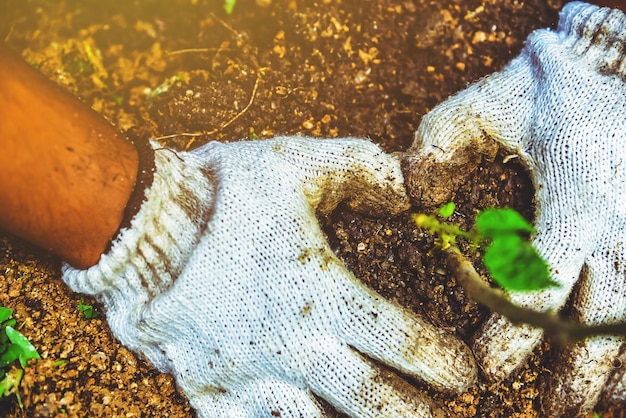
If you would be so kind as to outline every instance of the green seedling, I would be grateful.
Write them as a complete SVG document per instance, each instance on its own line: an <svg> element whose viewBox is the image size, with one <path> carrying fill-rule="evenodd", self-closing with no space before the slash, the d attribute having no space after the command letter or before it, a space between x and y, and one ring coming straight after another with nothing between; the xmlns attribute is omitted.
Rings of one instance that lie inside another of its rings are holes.
<svg viewBox="0 0 626 418"><path fill-rule="evenodd" d="M504 208L487 209L479 213L473 227L468 231L462 230L458 225L440 221L448 219L454 212L454 203L448 203L439 209L436 216L421 214L414 215L414 219L417 225L427 229L432 233L437 235L437 242L444 250L456 244L456 239L460 236L469 240L474 249L484 249L483 261L493 280L506 290L519 291L531 291L558 286L551 278L548 265L529 242L529 238L535 233L533 226L524 219L519 213L512 209Z"/></svg>
<svg viewBox="0 0 626 418"><path fill-rule="evenodd" d="M23 409L23 405L19 393L18 388L23 376L24 370L28 365L29 361L33 359L40 360L40 357L36 349L28 339L18 331L13 328L16 324L16 320L12 318L13 312L10 308L0 307L0 397L5 397L15 394L21 409ZM19 368L14 364L19 361Z"/></svg>
<svg viewBox="0 0 626 418"><path fill-rule="evenodd" d="M184 74L177 74L177 75L170 77L158 86L153 89L147 87L144 91L149 102L153 102L160 96L165 93L173 86L177 83L185 81L189 77Z"/></svg>
<svg viewBox="0 0 626 418"><path fill-rule="evenodd" d="M4 372L4 377L0 381L0 397L7 397L15 394L16 398L21 409L23 409L23 405L20 394L18 389L22 379L24 372L22 368L11 366L8 371Z"/></svg>
<svg viewBox="0 0 626 418"><path fill-rule="evenodd" d="M565 343L599 335L613 335L626 336L626 326L622 322L596 325L589 325L564 320L552 312L542 312L515 305L510 301L506 291L534 291L560 285L551 279L548 266L528 240L535 232L533 227L518 213L511 209L490 209L480 212L473 227L468 230L462 230L459 225L444 221L454 214L454 204L449 203L438 210L436 215L415 214L414 219L417 225L427 229L436 236L436 243L445 255L447 269L454 275L469 297L476 302L505 317L515 324L526 324L544 329L554 340ZM484 282L468 258L462 254L456 242L457 238L462 238L468 241L472 250L484 251L483 262L492 277L504 290L497 289Z"/></svg>
<svg viewBox="0 0 626 418"><path fill-rule="evenodd" d="M225 10L227 14L231 14L234 8L236 1L237 0L225 0L224 3L224 10Z"/></svg>
<svg viewBox="0 0 626 418"><path fill-rule="evenodd" d="M67 360L63 359L62 360L58 360L53 363L53 366L56 367L61 367L67 364Z"/></svg>
<svg viewBox="0 0 626 418"><path fill-rule="evenodd" d="M81 297L79 301L78 308L79 312L82 314L85 319L92 319L97 317L98 316L98 312L97 311L92 305L88 305L84 303L84 299Z"/></svg>

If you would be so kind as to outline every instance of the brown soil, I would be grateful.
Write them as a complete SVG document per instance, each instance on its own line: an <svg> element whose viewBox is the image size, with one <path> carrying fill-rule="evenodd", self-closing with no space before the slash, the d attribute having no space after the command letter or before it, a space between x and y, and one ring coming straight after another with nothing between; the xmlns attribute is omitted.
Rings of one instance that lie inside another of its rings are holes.
<svg viewBox="0 0 626 418"><path fill-rule="evenodd" d="M190 149L211 140L225 141L299 133L318 137L357 136L370 138L389 151L406 150L423 114L439 102L481 76L499 69L521 49L523 40L534 28L554 26L560 0L442 0L381 0L260 1L238 0L233 15L225 15L218 0L146 0L141 2L80 0L0 0L0 35L49 78L65 87L121 128L160 138L161 143L181 149ZM105 417L187 417L195 415L169 375L160 374L139 357L118 344L103 319L84 320L76 309L80 296L70 292L60 279L60 261L10 237L0 238L0 304L14 309L23 332L40 351L43 359L29 368L21 389L25 409L21 413L13 396L0 403L0 414L8 417L97 416ZM467 299L436 255L426 255L433 247L433 238L415 227L408 213L393 219L367 219L341 208L322 221L333 248L359 278L380 293L467 339L482 321L486 313ZM539 382L549 367L551 345L545 342L522 370L501 385L481 384L457 398L431 393L464 417L538 417ZM458 191L456 220L468 224L478 209L493 206L512 206L532 218L532 187L522 167L504 162L501 152L494 163L485 165ZM618 407L603 416L621 416Z"/></svg>

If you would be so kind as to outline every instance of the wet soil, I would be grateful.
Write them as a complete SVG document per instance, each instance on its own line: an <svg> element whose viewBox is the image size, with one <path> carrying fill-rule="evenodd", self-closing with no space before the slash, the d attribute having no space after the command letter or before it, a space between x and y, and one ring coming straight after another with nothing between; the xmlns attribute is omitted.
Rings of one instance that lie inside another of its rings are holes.
<svg viewBox="0 0 626 418"><path fill-rule="evenodd" d="M281 0L239 0L231 16L222 11L222 3L199 0L146 0L139 2L0 0L0 35L32 65L77 96L123 130L152 137L175 149L191 149L211 140L230 141L299 133L319 137L356 136L369 138L391 152L406 150L423 115L432 107L471 82L498 69L519 52L527 35L536 28L555 26L560 0L436 0L325 0L315 1ZM192 417L194 413L170 376L159 373L138 356L119 345L108 328L101 307L86 298L102 312L98 319L81 319L77 307L80 296L69 291L60 278L60 261L14 238L0 237L0 304L14 309L23 333L35 344L44 359L28 369L21 391L25 411L19 409L14 397L0 402L0 415L10 417ZM409 212L392 219L368 219L341 207L322 221L332 247L362 281L387 297L467 340L487 314L468 299L433 250L433 238L413 224ZM501 385L484 383L458 397L430 392L463 417L539 417L538 404L540 376L548 372L552 346L547 341L537 349L525 367ZM501 151L493 163L485 163L457 193L454 219L468 226L479 209L495 206L511 206L533 219L532 186L524 170ZM603 412L603 416L623 416L615 409ZM328 407L329 417L338 415ZM420 211L419 201L411 211Z"/></svg>

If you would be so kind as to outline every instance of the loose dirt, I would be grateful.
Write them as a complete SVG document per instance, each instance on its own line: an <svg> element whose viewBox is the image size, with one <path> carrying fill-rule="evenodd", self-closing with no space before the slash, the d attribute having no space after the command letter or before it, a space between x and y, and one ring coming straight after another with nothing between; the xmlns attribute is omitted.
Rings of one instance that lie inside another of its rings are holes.
<svg viewBox="0 0 626 418"><path fill-rule="evenodd" d="M471 82L498 69L519 52L527 35L536 28L555 26L560 0L442 0L381 0L262 1L238 0L232 15L224 13L221 2L197 0L146 0L141 2L80 0L0 0L0 35L30 63L55 82L65 87L122 129L152 137L177 149L191 149L211 140L232 141L298 133L318 137L356 136L369 138L390 152L406 150L423 115L432 107ZM80 296L69 291L60 278L60 261L10 236L0 237L0 304L14 309L22 331L40 351L43 360L29 368L20 389L25 411L19 409L14 397L0 402L0 415L10 417L190 417L195 415L169 375L161 374L114 339L104 319L104 309L87 297L85 301L101 310L99 319L81 319L77 307ZM468 300L433 249L433 237L415 227L409 212L392 219L368 219L340 207L327 219L321 219L333 249L362 281L387 297L467 340L485 318L486 312ZM539 417L540 378L548 372L552 346L547 342L538 347L525 367L501 385L484 383L457 398L430 391L463 417ZM468 226L479 209L494 206L511 206L533 219L532 186L522 166L506 161L502 150L493 163L485 163L457 193L454 219ZM600 409L604 416L624 416L619 407L610 410ZM420 211L419 202L414 202L413 211ZM338 415L327 406L329 417ZM421 382L411 382L427 390Z"/></svg>

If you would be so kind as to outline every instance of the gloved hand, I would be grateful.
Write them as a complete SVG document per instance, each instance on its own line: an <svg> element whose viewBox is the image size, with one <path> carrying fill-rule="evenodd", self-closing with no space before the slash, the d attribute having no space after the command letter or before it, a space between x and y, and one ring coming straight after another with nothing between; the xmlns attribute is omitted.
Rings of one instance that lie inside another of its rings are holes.
<svg viewBox="0 0 626 418"><path fill-rule="evenodd" d="M422 393L416 391L395 374L382 370L367 358L375 359L401 372L421 378L436 388L461 392L475 381L476 372L471 351L462 342L375 294L359 283L330 249L314 215L326 214L343 201L356 210L381 217L408 209L399 161L368 141L355 139L315 140L298 137L283 137L270 140L223 144L211 143L188 153L156 148L154 177L145 199L129 228L123 229L97 265L84 271L64 266L64 279L74 291L95 295L105 305L110 328L123 344L144 355L160 370L171 372L201 417L310 417L323 415L313 394L352 416L418 417L446 415Z"/></svg>
<svg viewBox="0 0 626 418"><path fill-rule="evenodd" d="M492 158L500 145L519 156L529 169L536 192L537 215L534 245L550 265L553 278L563 287L527 294L510 294L516 304L544 311L556 311L564 305L577 281L579 286L572 296L573 319L588 324L626 321L626 17L622 12L575 2L563 7L557 31L539 30L530 35L523 51L502 70L483 79L438 106L424 117L403 165L409 191L416 199L432 207L454 199L453 189L466 180L482 158ZM623 360L616 360L623 338L607 336L592 338L563 348L547 382L547 390L542 396L547 416L572 416L591 411L616 365L623 364L606 387L607 398L623 402L626 398ZM542 331L528 326L515 326L502 317L492 315L473 339L473 350L481 367L489 379L502 380L522 364L542 337Z"/></svg>

